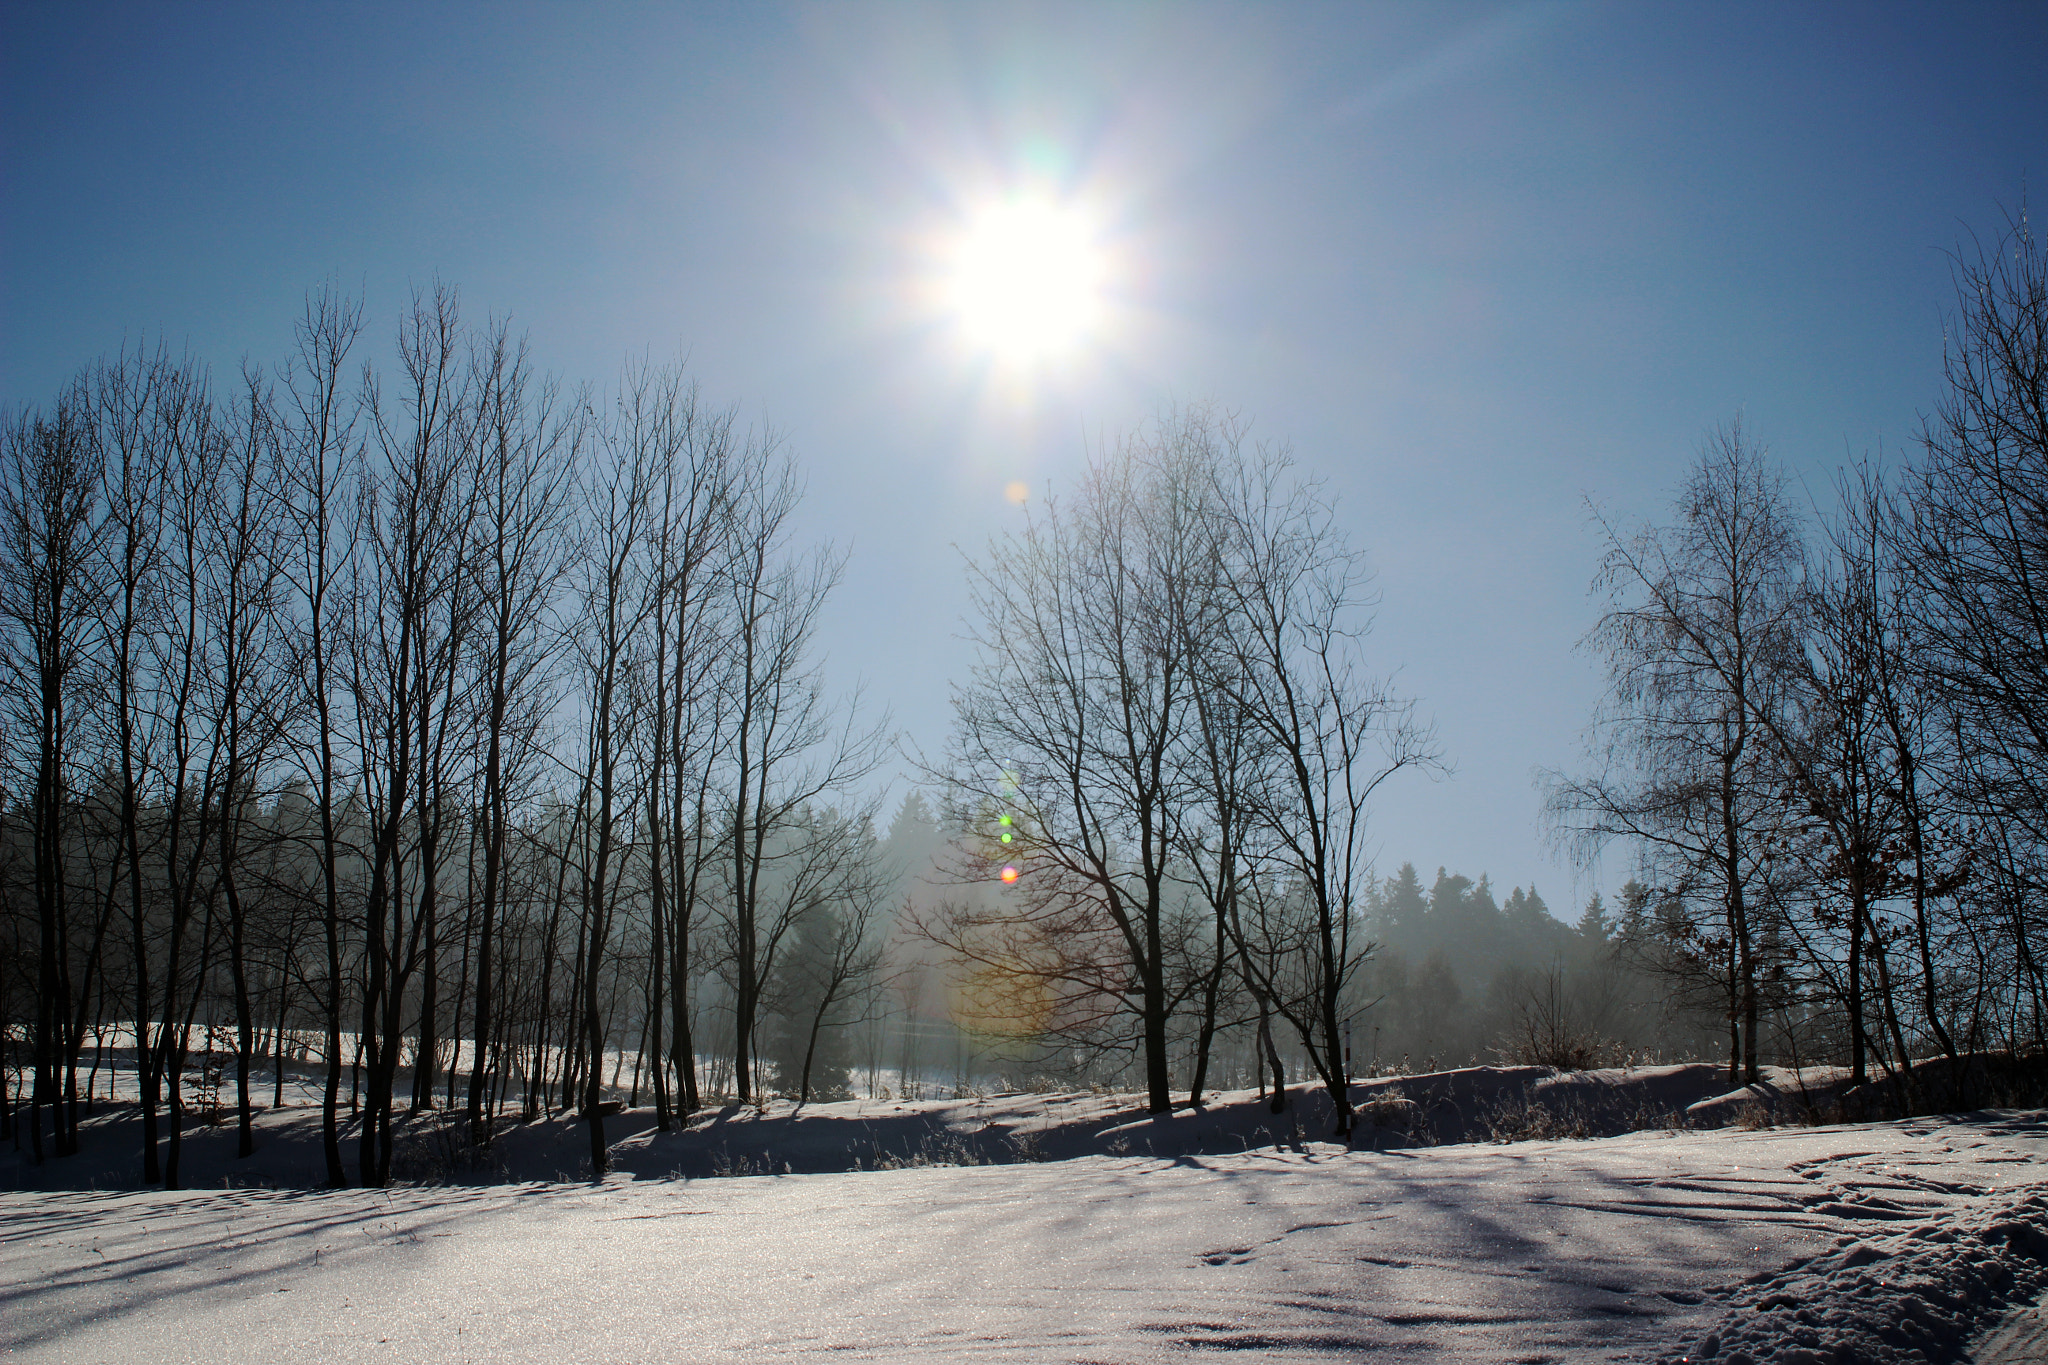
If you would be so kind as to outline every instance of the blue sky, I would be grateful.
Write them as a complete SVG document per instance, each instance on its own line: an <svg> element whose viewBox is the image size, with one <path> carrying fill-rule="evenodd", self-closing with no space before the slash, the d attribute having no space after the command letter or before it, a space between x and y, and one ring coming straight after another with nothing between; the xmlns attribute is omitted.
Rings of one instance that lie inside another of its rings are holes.
<svg viewBox="0 0 2048 1365"><path fill-rule="evenodd" d="M635 6L10 6L0 9L0 403L40 402L81 364L143 332L189 346L220 371L280 356L305 289L330 276L364 295L380 360L409 286L439 277L459 285L470 316L508 315L549 369L603 383L628 355L685 353L707 393L783 430L810 474L805 526L853 552L825 641L836 682L860 679L927 750L944 740L948 679L964 670L958 553L1015 521L1005 484L1059 485L1087 449L1172 403L1209 400L1240 412L1329 482L1378 572L1377 656L1437 720L1457 776L1394 791L1378 816L1382 856L1543 887L1555 910L1627 875L1618 855L1590 879L1557 862L1538 830L1534 770L1575 764L1600 675L1574 644L1596 617L1588 496L1622 519L1657 515L1705 429L1738 414L1818 496L1846 456L1908 446L1938 390L1949 249L1970 230L1990 232L2048 166L2048 8L2039 5ZM996 372L959 346L918 301L933 246L979 203L1024 187L1088 205L1102 232L1115 325L1031 376Z"/></svg>

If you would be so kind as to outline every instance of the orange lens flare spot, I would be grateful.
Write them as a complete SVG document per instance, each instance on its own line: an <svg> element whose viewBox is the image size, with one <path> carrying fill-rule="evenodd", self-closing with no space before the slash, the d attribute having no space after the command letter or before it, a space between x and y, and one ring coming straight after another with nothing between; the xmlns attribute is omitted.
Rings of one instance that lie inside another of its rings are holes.
<svg viewBox="0 0 2048 1365"><path fill-rule="evenodd" d="M1005 883L1013 883L1018 879L1019 871L1015 866L1006 865L1002 869L1000 874L1001 880Z"/></svg>

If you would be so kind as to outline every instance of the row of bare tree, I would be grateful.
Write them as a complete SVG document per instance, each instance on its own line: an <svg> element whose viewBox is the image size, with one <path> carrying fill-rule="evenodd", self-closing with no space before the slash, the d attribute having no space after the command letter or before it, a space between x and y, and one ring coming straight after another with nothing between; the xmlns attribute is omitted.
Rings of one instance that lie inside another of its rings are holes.
<svg viewBox="0 0 2048 1365"><path fill-rule="evenodd" d="M638 364L606 395L541 379L503 325L464 328L451 290L416 296L387 370L359 362L360 311L332 291L311 298L288 361L219 389L196 363L138 350L89 368L53 402L0 423L0 856L7 1046L30 1052L31 1095L0 1095L37 1155L77 1149L82 1051L110 1018L130 1028L146 1180L175 1184L193 1030L230 1033L242 1150L254 1144L252 1069L295 1028L320 1034L326 1179L344 1183L342 1082L359 1112L355 1179L390 1180L397 1113L462 1099L470 1142L488 1145L501 1105L574 1104L588 1119L592 1170L605 1169L605 1059L637 1056L663 1125L700 1107L707 1051L740 1101L774 1081L808 1096L822 1038L869 1010L900 880L873 835L883 728L826 696L809 647L841 559L791 546L799 481L778 441L705 404L677 369ZM1816 1050L1898 1074L1916 1056L2042 1046L2048 1025L2048 680L2048 262L2022 219L1994 248L1960 261L1947 391L1913 460L1844 477L1837 506L1809 517L1739 426L1709 440L1668 525L1606 529L1609 611L1590 640L1610 667L1596 774L1552 779L1550 810L1564 839L1586 855L1624 839L1641 865L1615 926L1592 906L1578 937L1681 983L1672 997L1724 1022L1731 1079ZM1139 1071L1155 1112L1251 1055L1279 1104L1289 1058L1305 1059L1347 1128L1350 1028L1397 995L1414 1015L1450 967L1364 974L1373 926L1423 925L1419 885L1374 883L1365 840L1370 801L1396 773L1441 762L1432 732L1365 662L1368 584L1324 490L1222 413L1176 412L1096 454L1076 485L968 563L974 668L958 685L951 745L927 767L948 808L920 838L951 865L909 904L909 929L952 958L944 1013L1017 1065ZM1453 924L1465 899L1443 876L1428 913ZM1507 919L1550 926L1532 892Z"/></svg>
<svg viewBox="0 0 2048 1365"><path fill-rule="evenodd" d="M9 1039L32 1052L32 1090L21 1118L36 1158L77 1150L80 1053L95 1022L127 1020L133 1035L145 1181L177 1184L182 1086L195 1025L229 1015L242 1150L253 1148L251 1072L267 1019L281 1070L286 1021L323 1032L325 1178L347 1182L338 1111L345 1073L360 1106L355 1178L373 1186L391 1178L394 1110L463 1087L471 1140L485 1145L513 1071L524 1075L529 1113L546 1072L588 1115L593 1169L606 1168L600 1083L608 1048L639 1048L664 1122L699 1106L697 995L714 990L738 1098L758 1092L763 1012L787 1002L786 950L800 939L819 1022L875 975L877 915L893 886L877 855L866 784L886 737L824 692L809 645L841 559L790 545L800 481L779 442L705 403L677 367L630 365L615 393L570 390L539 376L504 325L465 328L452 289L416 294L387 370L359 359L360 308L332 290L311 297L287 362L218 387L198 363L140 349L90 367L49 406L10 413L0 436L0 742Z"/></svg>
<svg viewBox="0 0 2048 1365"><path fill-rule="evenodd" d="M1708 439L1667 523L1628 532L1603 521L1609 548L1597 583L1611 606L1589 641L1609 665L1596 773L1553 781L1550 808L1565 839L1586 855L1621 837L1641 855L1642 951L1725 1019L1729 1077L1752 1079L1772 1038L1781 1057L1822 1039L1862 1082L1874 1057L1889 1076L1918 1056L2048 1045L2048 424L2048 258L2022 216L1994 246L1957 258L1958 307L1950 330L1945 393L1914 456L1888 471L1867 463L1842 476L1833 505L1805 517L1780 471L1738 423Z"/></svg>

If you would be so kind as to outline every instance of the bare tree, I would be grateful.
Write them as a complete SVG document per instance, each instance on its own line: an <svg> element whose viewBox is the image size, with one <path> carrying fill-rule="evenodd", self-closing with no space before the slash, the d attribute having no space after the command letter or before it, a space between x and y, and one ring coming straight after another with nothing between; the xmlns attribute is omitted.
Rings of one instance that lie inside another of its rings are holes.
<svg viewBox="0 0 2048 1365"><path fill-rule="evenodd" d="M1958 890L1969 861L1933 813L1941 784L1930 779L1930 762L1940 754L1935 702L1914 661L1896 540L1897 511L1878 472L1866 465L1840 479L1838 513L1826 522L1826 556L1812 563L1805 595L1805 615L1786 708L1758 712L1809 830L1821 839L1814 859L1817 884L1826 891L1817 905L1819 928L1847 927L1847 950L1838 975L1823 962L1848 1015L1853 1078L1863 1081L1870 1044L1865 991L1874 973L1881 1022L1891 1044L1887 1065L1903 1066L1912 1053L1899 1015L1905 988L1898 982L1879 905L1909 893L1916 964L1920 985L1923 1023L1952 1061L1957 1053L1936 998L1934 906Z"/></svg>
<svg viewBox="0 0 2048 1365"><path fill-rule="evenodd" d="M498 938L515 799L533 776L543 716L552 701L547 671L560 637L549 629L554 601L571 547L568 493L584 429L580 404L564 403L552 382L534 384L523 343L513 345L502 323L482 337L472 357L472 438L479 542L471 556L480 618L473 663L479 674L483 754L477 820L481 849L471 1061L466 1107L472 1143L487 1146L491 1133L485 1099L498 1006Z"/></svg>
<svg viewBox="0 0 2048 1365"><path fill-rule="evenodd" d="M276 464L273 450L279 435L270 394L257 373L246 373L242 398L223 432L221 459L207 499L200 614L211 641L208 707L212 713L221 770L215 872L227 915L226 934L236 1034L236 1088L239 1155L255 1151L250 1073L257 1036L251 981L251 897L260 887L244 867L254 841L269 837L257 817L291 701L279 651L280 578L276 548L280 507L263 486L263 475Z"/></svg>
<svg viewBox="0 0 2048 1365"><path fill-rule="evenodd" d="M1194 723L1195 664L1183 620L1186 597L1207 579L1197 485L1185 471L1203 453L1184 444L1190 431L1170 421L1092 460L1075 498L1030 511L1024 530L992 542L985 560L968 560L976 663L968 682L957 689L951 758L946 772L954 820L981 836L982 877L1008 865L1017 869L1001 910L967 911L928 926L948 950L1033 993L1042 988L1061 998L1060 1008L1019 1010L1020 1017L1065 1015L1084 1030L1098 1022L1089 1000L1108 1002L1134 1020L1150 1111L1169 1113L1170 916L1179 897L1172 869L1179 826L1177 745ZM1008 858L998 846L997 820L1021 820L1022 842Z"/></svg>
<svg viewBox="0 0 2048 1365"><path fill-rule="evenodd" d="M228 807L227 721L218 687L221 641L205 608L215 546L212 533L230 447L202 377L187 371L165 389L159 418L165 433L165 610L150 642L148 668L155 687L152 716L161 771L156 788L161 811L161 875L171 919L152 1062L166 1073L171 1124L163 1173L168 1188L180 1181L184 1099L182 1081L194 1023L205 1002L220 932L220 874L217 841Z"/></svg>
<svg viewBox="0 0 2048 1365"><path fill-rule="evenodd" d="M291 598L284 642L300 725L293 732L298 768L309 786L315 828L287 830L310 843L317 870L317 910L324 946L321 1003L325 1026L325 1075L322 1103L322 1140L326 1184L339 1188L348 1182L339 1140L339 1092L343 1066L341 1028L346 983L340 882L343 847L339 802L346 783L342 748L347 727L336 711L341 678L341 631L354 553L343 499L353 477L355 405L344 388L349 357L361 328L360 305L329 287L309 295L281 381L286 397L274 487L284 509L285 528L279 539L280 572Z"/></svg>
<svg viewBox="0 0 2048 1365"><path fill-rule="evenodd" d="M983 977L1011 981L1011 1016L1075 1034L1098 1033L1117 1009L1134 1016L1153 1111L1168 1110L1168 1016L1197 999L1195 1091L1203 1087L1226 969L1233 962L1260 1019L1258 1047L1284 1104L1285 1076L1270 1024L1276 1015L1293 1025L1349 1128L1342 1039L1343 1000L1367 948L1358 929L1370 880L1364 836L1371 797L1398 770L1437 762L1435 742L1408 705L1363 672L1360 645L1368 620L1362 573L1319 489L1298 479L1284 454L1246 448L1241 424L1202 407L1170 415L1095 462L1072 502L1054 503L969 569L977 592L977 674L958 694L951 784L955 817L978 836L961 870L970 879L1013 865L1016 883L994 904L963 897L923 928ZM1189 914L1190 888L1207 913Z"/></svg>
<svg viewBox="0 0 2048 1365"><path fill-rule="evenodd" d="M372 383L365 399L379 455L363 482L358 508L365 562L351 613L349 678L370 843L362 1036L369 1083L358 1165L364 1185L387 1183L393 1144L390 1109L405 1036L407 987L432 954L442 856L440 839L454 789L453 728L468 702L457 694L474 607L473 580L463 557L473 544L468 519L473 505L458 425L467 409L457 301L452 291L439 287L416 296L398 331L401 382L389 407Z"/></svg>
<svg viewBox="0 0 2048 1365"><path fill-rule="evenodd" d="M159 1115L161 1076L156 1050L146 1045L146 1021L155 1016L149 883L143 869L145 787L151 765L148 685L143 673L146 644L161 608L162 504L166 487L165 433L158 418L168 362L162 355L146 361L141 350L97 371L94 384L103 454L103 493L107 514L100 572L106 600L100 616L101 648L112 721L107 738L114 751L114 779L118 785L115 837L130 929L136 1068L141 1115L143 1180L153 1185L161 1180Z"/></svg>
<svg viewBox="0 0 2048 1365"><path fill-rule="evenodd" d="M611 423L599 429L600 457L584 490L588 540L576 586L580 602L573 646L589 711L583 784L586 831L582 868L581 1041L587 1056L582 1107L589 1127L591 1168L597 1176L609 1169L600 1095L605 1042L605 1020L599 996L613 924L629 816L638 796L628 785L638 717L625 705L638 634L650 605L641 583L646 572L644 538L654 511L650 502L661 471L667 413L657 387L629 376Z"/></svg>
<svg viewBox="0 0 2048 1365"><path fill-rule="evenodd" d="M863 1022L883 982L882 911L895 887L894 870L883 865L872 829L874 801L849 813L827 810L809 812L787 834L802 864L780 870L776 880L792 880L804 888L802 898L791 903L791 932L794 938L773 991L790 1030L777 1065L785 1088L794 1080L800 1103L810 1102L822 1035Z"/></svg>
<svg viewBox="0 0 2048 1365"><path fill-rule="evenodd" d="M1248 455L1226 429L1229 459L1210 463L1223 482L1214 496L1226 528L1219 589L1226 607L1215 643L1233 656L1212 683L1251 724L1259 755L1250 792L1255 824L1254 886L1268 905L1297 901L1303 911L1302 944L1290 955L1299 985L1286 991L1270 973L1260 987L1295 1027L1333 1103L1339 1135L1351 1128L1343 1029L1344 1001L1368 948L1362 930L1364 903L1373 886L1366 837L1370 803L1385 782L1404 769L1439 767L1442 753L1430 728L1416 720L1414 705L1364 669L1361 646L1370 622L1363 564L1335 527L1333 510L1319 488L1298 479L1284 454L1264 450Z"/></svg>
<svg viewBox="0 0 2048 1365"><path fill-rule="evenodd" d="M652 1049L676 1068L676 1105L685 1117L699 1106L691 1012L692 951L707 872L714 869L711 787L724 741L718 666L728 621L720 579L732 545L734 499L753 466L734 437L734 413L706 409L679 365L634 376L649 409L648 436L656 445L657 486L648 531L647 616L650 633L638 704L646 713L646 824L650 933L647 1008ZM667 1065L656 1065L655 1082L658 1125L668 1125ZM659 1046L666 1006L668 1049Z"/></svg>
<svg viewBox="0 0 2048 1365"><path fill-rule="evenodd" d="M133 1014L147 1178L177 1185L186 1105L236 1114L243 1152L259 1137L252 1070L265 1051L279 1066L271 1102L283 1104L288 1034L309 1013L325 1027L323 1144L328 1184L346 1184L339 1109L344 1068L363 1120L357 1177L371 1185L391 1178L398 1078L410 1066L412 1108L429 1109L467 1063L469 1137L484 1144L511 1070L522 1073L529 1101L577 1095L594 1121L614 1027L638 1027L665 1115L670 1062L685 1111L699 1102L691 1032L708 957L743 987L735 1061L750 1095L757 1087L760 1012L805 994L814 1050L851 1010L870 972L873 864L850 831L872 824L862 791L882 752L882 732L825 699L809 645L841 558L787 553L797 480L772 440L736 437L732 412L703 409L679 369L653 370L605 421L536 378L502 324L466 334L451 289L420 290L399 325L397 367L349 392L361 311L331 288L309 296L291 356L274 375L248 369L231 402L217 402L202 368L139 348L88 371L48 413L10 414L0 437L0 746L10 770L0 817L9 1012L32 1017L33 1141L75 1145L84 1046ZM797 924L836 925L815 993L783 955ZM573 723L560 727L557 662L573 642L584 670ZM560 610L567 566L581 561L580 611ZM603 1125L592 1122L593 1164L603 1164ZM615 459L589 464L595 431Z"/></svg>
<svg viewBox="0 0 2048 1365"><path fill-rule="evenodd" d="M1678 499L1674 525L1625 534L1601 520L1609 546L1595 587L1609 596L1610 608L1587 642L1607 660L1610 698L1594 729L1607 770L1591 779L1554 779L1548 807L1562 834L1587 856L1618 835L1638 840L1651 876L1668 893L1705 900L1714 909L1714 928L1693 932L1686 960L1720 980L1729 1026L1729 1079L1756 1077L1763 890L1786 813L1771 771L1769 734L1756 718L1779 709L1799 631L1801 546L1780 476L1737 424L1711 435Z"/></svg>
<svg viewBox="0 0 2048 1365"><path fill-rule="evenodd" d="M860 717L858 692L841 707L827 700L811 652L813 635L844 562L828 545L792 561L783 548L799 489L793 469L766 438L747 455L755 467L733 506L732 544L723 582L729 633L719 709L730 736L723 744L727 874L720 910L734 1001L734 1062L737 1097L744 1103L758 1092L756 1031L779 950L799 915L816 895L830 868L811 855L803 827L812 811L865 782L881 761L886 741L886 717L869 726Z"/></svg>
<svg viewBox="0 0 2048 1365"><path fill-rule="evenodd" d="M2027 892L2003 900L2012 909L2006 946L2033 1000L2048 998L2048 930L2039 911L2048 843L2048 552L2048 256L2022 205L1997 240L1957 252L1953 270L1957 299L1945 353L1947 392L1925 424L1922 457L1904 479L1900 540L1917 658L1955 728L1962 796L1994 832L1983 844ZM2045 1036L2037 1007L2032 1032Z"/></svg>
<svg viewBox="0 0 2048 1365"><path fill-rule="evenodd" d="M21 756L31 794L29 815L38 943L33 1088L28 1116L33 1157L42 1162L44 1111L52 1124L55 1155L77 1151L77 1130L59 1094L60 1030L71 1009L70 916L65 867L74 724L97 604L89 568L98 532L100 453L90 428L86 395L76 388L59 399L50 413L15 413L0 430L0 621L5 625L5 663L14 730L32 745Z"/></svg>

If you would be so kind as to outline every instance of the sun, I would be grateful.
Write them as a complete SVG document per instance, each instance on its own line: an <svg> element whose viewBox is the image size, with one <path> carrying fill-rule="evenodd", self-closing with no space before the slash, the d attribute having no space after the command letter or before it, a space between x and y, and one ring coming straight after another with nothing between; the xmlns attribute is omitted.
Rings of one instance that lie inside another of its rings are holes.
<svg viewBox="0 0 2048 1365"><path fill-rule="evenodd" d="M973 347L1012 363L1053 360L1075 348L1095 328L1103 311L1104 262L1091 224L1078 209L1046 200L1019 199L991 205L969 218L955 245L948 274L948 304L960 328Z"/></svg>

